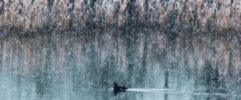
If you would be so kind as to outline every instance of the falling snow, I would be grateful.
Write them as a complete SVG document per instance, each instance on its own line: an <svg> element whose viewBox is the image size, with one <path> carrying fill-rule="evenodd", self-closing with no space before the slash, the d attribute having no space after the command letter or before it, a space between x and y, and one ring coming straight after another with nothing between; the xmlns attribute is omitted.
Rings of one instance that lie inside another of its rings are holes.
<svg viewBox="0 0 241 100"><path fill-rule="evenodd" d="M239 95L241 93L240 42L241 38L240 31L240 1L236 0L121 0L32 0L0 0L0 99L3 100L103 100L169 100L225 99L234 100L241 99ZM112 84L115 82L128 87L127 92L121 93L116 96L113 95Z"/></svg>

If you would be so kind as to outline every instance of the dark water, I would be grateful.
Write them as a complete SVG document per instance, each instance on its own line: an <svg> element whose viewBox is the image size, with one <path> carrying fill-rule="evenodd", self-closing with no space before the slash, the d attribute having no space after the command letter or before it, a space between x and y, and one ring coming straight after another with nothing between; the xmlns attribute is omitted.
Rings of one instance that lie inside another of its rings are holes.
<svg viewBox="0 0 241 100"><path fill-rule="evenodd" d="M19 35L9 36L1 38L0 43L0 98L4 100L98 100L236 100L240 99L240 69L239 42L239 37L235 36L198 35L188 38L178 34L174 37L154 29L133 29L130 34L120 30L89 30L82 33L74 32L53 32L50 34L45 33L41 34ZM131 89L126 92L114 96L111 89L114 81Z"/></svg>

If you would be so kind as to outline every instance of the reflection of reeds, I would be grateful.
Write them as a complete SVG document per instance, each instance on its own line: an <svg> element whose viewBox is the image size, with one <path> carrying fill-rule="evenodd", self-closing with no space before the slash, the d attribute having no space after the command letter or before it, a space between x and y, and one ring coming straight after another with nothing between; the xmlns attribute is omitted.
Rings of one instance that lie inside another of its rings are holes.
<svg viewBox="0 0 241 100"><path fill-rule="evenodd" d="M168 21L172 20L174 23L174 29L182 29L186 30L191 27L194 30L200 32L225 33L229 30L240 31L240 10L241 5L239 0L171 0L137 0L133 2L133 0L93 0L88 1L84 0L48 0L52 2L38 0L0 0L0 27L4 28L5 30L12 31L12 29L24 30L26 32L30 32L43 29L49 26L51 30L80 29L84 27L113 27L120 28L125 26L129 22L133 22L132 25L137 26L148 25L153 26L157 26L160 28L164 28L169 26ZM174 14L174 19L170 19L170 14Z"/></svg>
<svg viewBox="0 0 241 100"><path fill-rule="evenodd" d="M235 81L232 82L239 82L238 78L240 77L240 45L239 38L235 35L226 36L202 35L192 36L191 38L187 38L188 36L178 34L174 43L169 41L167 34L160 33L160 30L154 29L147 29L139 28L134 30L131 36L124 34L124 31L107 29L99 31L98 29L86 31L87 33L79 34L61 31L60 34L43 34L38 34L27 37L17 36L7 37L0 41L0 66L5 70L11 70L19 72L25 75L27 74L33 78L40 77L49 77L55 79L57 81L63 77L70 77L79 88L82 84L86 87L94 86L94 84L84 84L83 80L97 83L112 84L112 81L119 81L123 83L127 82L129 79L134 80L129 84L135 84L139 86L143 86L143 84L159 86L165 82L164 77L166 74L166 81L173 78L173 74L178 76L177 80L185 76L189 78L195 77L196 85L203 83L201 78L205 76L205 64L208 64L207 69L212 69L213 74L207 73L214 76L210 77L215 79L210 82L217 82L221 84L218 88L224 88L228 78ZM166 87L172 87L173 83L168 81ZM213 80L208 77L207 80ZM41 82L43 78L39 78Z"/></svg>

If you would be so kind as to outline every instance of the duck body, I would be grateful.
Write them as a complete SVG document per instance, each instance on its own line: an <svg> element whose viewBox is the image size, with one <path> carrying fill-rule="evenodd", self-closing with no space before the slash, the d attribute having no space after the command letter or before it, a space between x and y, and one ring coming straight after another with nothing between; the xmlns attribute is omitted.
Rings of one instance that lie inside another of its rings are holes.
<svg viewBox="0 0 241 100"><path fill-rule="evenodd" d="M118 86L118 84L116 83L113 84L114 88L113 86L114 94L115 95L116 95L120 92L125 92L127 90L125 89L129 89L127 87L123 86Z"/></svg>

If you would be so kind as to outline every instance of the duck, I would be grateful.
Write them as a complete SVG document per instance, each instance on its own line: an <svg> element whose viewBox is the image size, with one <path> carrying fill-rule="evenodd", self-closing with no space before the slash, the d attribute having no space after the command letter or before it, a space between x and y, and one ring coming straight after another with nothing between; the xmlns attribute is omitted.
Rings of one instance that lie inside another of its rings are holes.
<svg viewBox="0 0 241 100"><path fill-rule="evenodd" d="M124 86L117 86L119 85L115 82L113 83L113 87L114 93L113 91L114 95L116 95L120 92L126 92L126 88L127 90L128 88Z"/></svg>

